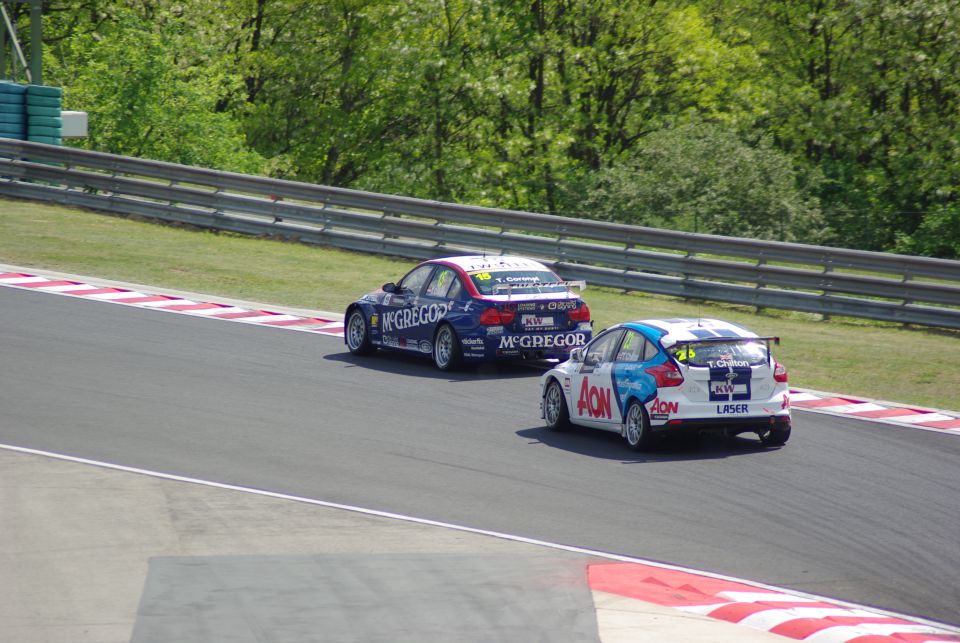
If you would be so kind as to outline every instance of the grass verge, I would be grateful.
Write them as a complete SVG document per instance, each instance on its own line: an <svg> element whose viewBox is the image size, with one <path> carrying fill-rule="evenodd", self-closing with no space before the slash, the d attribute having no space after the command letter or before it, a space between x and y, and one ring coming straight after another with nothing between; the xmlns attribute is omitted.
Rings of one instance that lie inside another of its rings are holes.
<svg viewBox="0 0 960 643"><path fill-rule="evenodd" d="M179 228L52 205L0 198L0 262L41 269L48 269L296 307L341 311L356 297L402 276L415 262L284 242ZM788 366L793 386L960 411L960 334L926 329L911 329L858 321L820 321L816 316L778 311L757 312L745 307L700 303L638 293L625 293L590 286L583 294L592 310L597 330L622 320L656 317L718 317L742 324L763 335L779 335L782 339L777 358Z"/></svg>

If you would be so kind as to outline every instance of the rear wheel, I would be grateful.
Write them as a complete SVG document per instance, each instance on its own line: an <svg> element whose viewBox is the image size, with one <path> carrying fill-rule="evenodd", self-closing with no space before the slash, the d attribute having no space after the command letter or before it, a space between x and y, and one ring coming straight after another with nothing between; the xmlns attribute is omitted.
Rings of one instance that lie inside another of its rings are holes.
<svg viewBox="0 0 960 643"><path fill-rule="evenodd" d="M442 371L448 371L453 370L460 366L462 359L462 349L458 338L453 328L448 324L442 324L436 333L434 340L433 354L435 365Z"/></svg>
<svg viewBox="0 0 960 643"><path fill-rule="evenodd" d="M569 428L569 414L564 393L563 392L561 386L557 380L551 380L544 395L543 403L544 417L548 429L555 431L562 431Z"/></svg>
<svg viewBox="0 0 960 643"><path fill-rule="evenodd" d="M652 446L653 439L649 421L645 410L642 404L638 400L633 400L630 404L626 415L624 437L630 449L636 451L647 450Z"/></svg>
<svg viewBox="0 0 960 643"><path fill-rule="evenodd" d="M366 318L360 309L356 308L349 315L345 330L346 343L351 353L357 355L367 355L372 353L376 350L370 339Z"/></svg>
<svg viewBox="0 0 960 643"><path fill-rule="evenodd" d="M782 446L788 441L791 431L790 427L770 427L765 430L759 431L758 436L762 444L766 446Z"/></svg>

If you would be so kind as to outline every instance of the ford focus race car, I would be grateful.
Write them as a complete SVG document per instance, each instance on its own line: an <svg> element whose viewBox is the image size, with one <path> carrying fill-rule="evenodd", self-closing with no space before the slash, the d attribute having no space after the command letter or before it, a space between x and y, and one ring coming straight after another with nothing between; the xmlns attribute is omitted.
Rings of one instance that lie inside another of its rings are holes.
<svg viewBox="0 0 960 643"><path fill-rule="evenodd" d="M730 436L754 431L764 445L779 446L786 443L792 431L787 370L771 355L771 344L779 344L779 337L760 337L744 328L720 320L672 319L628 322L603 331L584 348L573 351L570 359L542 375L540 384L541 415L550 429L561 430L571 423L620 433L632 450L649 448L659 436L685 432L718 431Z"/></svg>
<svg viewBox="0 0 960 643"><path fill-rule="evenodd" d="M511 256L464 256L429 260L416 266L397 283L387 282L380 290L365 295L347 308L345 316L345 342L351 353L359 355L371 353L379 347L409 351L431 356L439 369L448 371L464 361L529 358L546 359L566 359L574 348L584 346L592 337L589 307L570 288L584 286L584 282L565 282L543 264L526 258Z"/></svg>

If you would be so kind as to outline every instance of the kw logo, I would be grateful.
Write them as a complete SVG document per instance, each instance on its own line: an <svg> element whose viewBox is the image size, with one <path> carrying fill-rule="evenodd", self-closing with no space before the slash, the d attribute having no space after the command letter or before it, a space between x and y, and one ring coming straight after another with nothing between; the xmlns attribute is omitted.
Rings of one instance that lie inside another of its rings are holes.
<svg viewBox="0 0 960 643"><path fill-rule="evenodd" d="M578 414L582 416L585 410L590 418L612 419L611 394L611 389L599 387L589 385L588 378L584 377L581 387L577 406Z"/></svg>

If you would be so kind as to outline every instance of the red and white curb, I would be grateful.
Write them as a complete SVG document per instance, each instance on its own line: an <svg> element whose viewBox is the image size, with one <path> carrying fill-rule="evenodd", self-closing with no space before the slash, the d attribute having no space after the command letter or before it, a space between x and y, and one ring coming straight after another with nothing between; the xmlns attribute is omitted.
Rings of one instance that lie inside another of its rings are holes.
<svg viewBox="0 0 960 643"><path fill-rule="evenodd" d="M792 390L790 394L790 404L795 408L816 412L869 420L878 422L960 435L960 415L947 411L942 411L905 406L819 392L802 390Z"/></svg>
<svg viewBox="0 0 960 643"><path fill-rule="evenodd" d="M728 579L711 577L685 571L637 563L601 563L588 566L588 581L592 590L605 592L745 626L809 643L960 643L960 634L932 624L884 614L858 606L847 606L817 597L806 597L771 588L762 588Z"/></svg>
<svg viewBox="0 0 960 643"><path fill-rule="evenodd" d="M0 285L84 298L113 303L204 317L298 330L343 337L343 320L301 316L242 307L228 304L196 301L171 295L153 294L120 287L103 287L72 280L52 278L19 272L0 273Z"/></svg>

